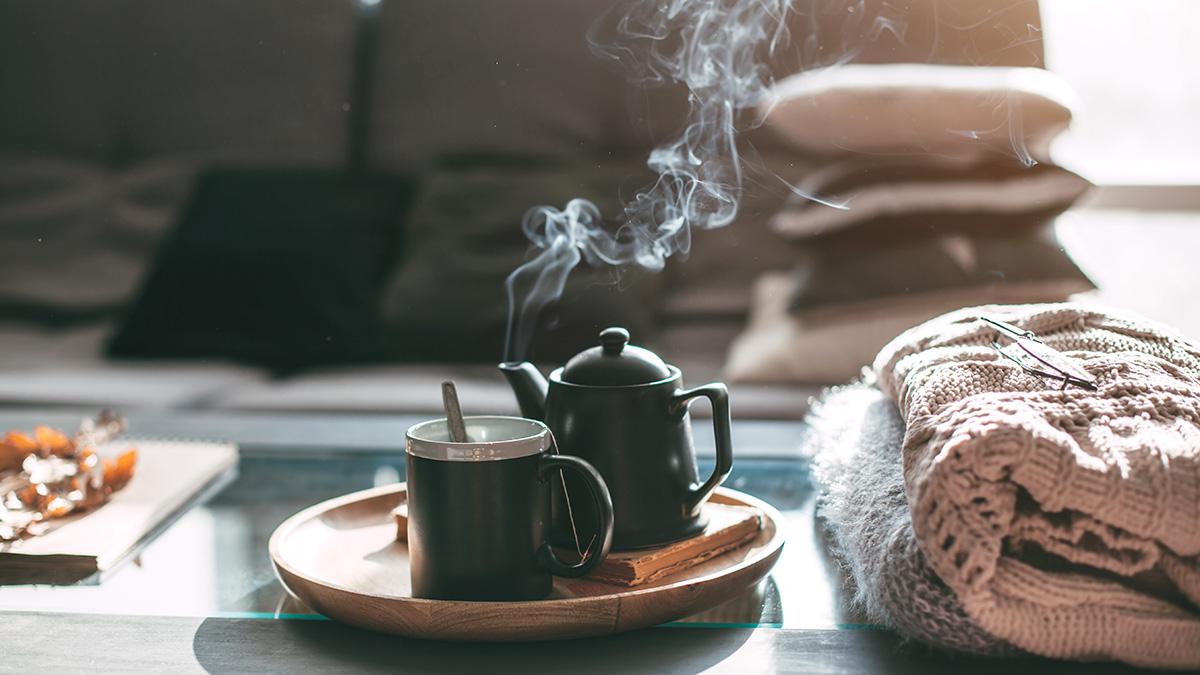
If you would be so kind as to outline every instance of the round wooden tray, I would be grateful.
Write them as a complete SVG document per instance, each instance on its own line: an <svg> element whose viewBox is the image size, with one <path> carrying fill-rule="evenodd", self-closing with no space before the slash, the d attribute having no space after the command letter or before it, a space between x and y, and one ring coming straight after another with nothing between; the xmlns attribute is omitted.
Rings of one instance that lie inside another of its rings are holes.
<svg viewBox="0 0 1200 675"><path fill-rule="evenodd" d="M765 515L758 536L746 545L665 578L632 589L581 579L555 578L552 594L544 600L521 602L479 602L430 600L411 597L409 562L406 544L395 540L395 524L390 512L406 493L404 483L356 492L315 505L294 515L278 527L270 539L269 552L279 578L292 594L327 617L368 629L420 638L473 641L515 641L576 638L628 631L679 619L719 604L763 579L778 559L784 542L781 515L766 503L734 490L720 488L712 497L713 502L756 507Z"/></svg>

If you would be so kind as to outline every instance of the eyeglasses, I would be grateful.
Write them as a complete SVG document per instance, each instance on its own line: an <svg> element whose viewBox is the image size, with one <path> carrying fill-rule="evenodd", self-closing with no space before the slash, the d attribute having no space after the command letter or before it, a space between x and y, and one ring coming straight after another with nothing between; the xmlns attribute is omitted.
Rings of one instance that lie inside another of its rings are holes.
<svg viewBox="0 0 1200 675"><path fill-rule="evenodd" d="M997 340L993 339L992 346L1000 355L1019 366L1027 373L1046 379L1062 381L1062 391L1071 385L1090 390L1096 390L1095 377L1082 368L1075 360L1044 344L1033 332L1021 329L1005 322L984 317L980 317L982 321L988 323L1000 334L1014 341L1023 353L1015 355L1003 349Z"/></svg>

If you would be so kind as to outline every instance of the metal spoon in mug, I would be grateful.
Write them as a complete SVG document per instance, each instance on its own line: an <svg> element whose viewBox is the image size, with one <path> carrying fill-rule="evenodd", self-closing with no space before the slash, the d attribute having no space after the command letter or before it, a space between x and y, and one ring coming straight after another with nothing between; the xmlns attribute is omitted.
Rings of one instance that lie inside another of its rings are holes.
<svg viewBox="0 0 1200 675"><path fill-rule="evenodd" d="M443 404L447 420L447 424L451 442L466 442L470 440L466 433L465 424L454 381L443 381L442 386L442 392Z"/></svg>

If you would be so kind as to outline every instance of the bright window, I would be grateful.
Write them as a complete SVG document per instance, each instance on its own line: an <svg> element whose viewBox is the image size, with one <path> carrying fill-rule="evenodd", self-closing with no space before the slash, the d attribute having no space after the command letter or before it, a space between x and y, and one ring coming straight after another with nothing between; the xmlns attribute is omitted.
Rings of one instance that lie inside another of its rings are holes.
<svg viewBox="0 0 1200 675"><path fill-rule="evenodd" d="M1071 132L1058 141L1054 151L1058 160L1081 171L1098 184L1200 184L1200 2L1190 0L1041 0L1047 66L1073 84L1081 99L1082 109Z"/></svg>

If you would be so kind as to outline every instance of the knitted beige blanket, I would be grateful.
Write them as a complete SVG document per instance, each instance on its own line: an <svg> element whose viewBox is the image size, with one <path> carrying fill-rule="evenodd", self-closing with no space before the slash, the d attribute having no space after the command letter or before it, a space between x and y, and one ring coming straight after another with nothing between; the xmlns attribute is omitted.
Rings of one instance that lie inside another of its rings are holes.
<svg viewBox="0 0 1200 675"><path fill-rule="evenodd" d="M931 567L957 595L968 616L986 631L1011 644L1037 654L1070 659L1115 659L1142 666L1200 668L1200 348L1156 324L1066 304L980 307L956 311L905 332L883 349L874 365L880 386L897 404L907 423L903 451L904 476L917 540ZM983 315L1033 330L1048 345L1075 358L1097 381L1097 391L1067 388L1030 374L998 355L990 344L996 333L977 318Z"/></svg>

